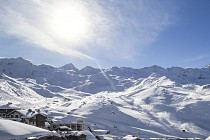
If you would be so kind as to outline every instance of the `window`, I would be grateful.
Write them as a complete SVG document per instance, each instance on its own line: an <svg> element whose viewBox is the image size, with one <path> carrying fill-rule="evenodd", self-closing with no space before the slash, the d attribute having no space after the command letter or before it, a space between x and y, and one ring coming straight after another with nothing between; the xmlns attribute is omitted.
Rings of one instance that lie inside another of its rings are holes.
<svg viewBox="0 0 210 140"><path fill-rule="evenodd" d="M18 115L15 115L16 118L18 118Z"/></svg>
<svg viewBox="0 0 210 140"><path fill-rule="evenodd" d="M11 115L11 118L13 118L13 115Z"/></svg>
<svg viewBox="0 0 210 140"><path fill-rule="evenodd" d="M50 139L50 140L54 138L51 136L49 136L45 139Z"/></svg>

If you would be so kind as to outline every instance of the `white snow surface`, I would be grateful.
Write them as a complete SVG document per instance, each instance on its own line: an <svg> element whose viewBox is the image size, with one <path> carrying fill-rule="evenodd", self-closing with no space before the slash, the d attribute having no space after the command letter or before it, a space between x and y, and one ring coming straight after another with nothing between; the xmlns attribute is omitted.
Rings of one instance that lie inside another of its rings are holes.
<svg viewBox="0 0 210 140"><path fill-rule="evenodd" d="M0 139L3 140L12 140L10 139L20 140L24 139L28 137L36 137L51 136L55 135L56 136L60 136L57 134L40 128L25 124L13 121L0 118Z"/></svg>
<svg viewBox="0 0 210 140"><path fill-rule="evenodd" d="M206 140L210 140L210 136L205 139Z"/></svg>
<svg viewBox="0 0 210 140"><path fill-rule="evenodd" d="M198 69L173 67L166 69L156 66L147 67L139 69L113 67L110 69L105 69L101 70L96 68L86 67L80 70L75 67L70 63L63 67L57 68L46 65L34 65L28 61L21 58L15 59L0 59L0 106L11 102L20 108L27 109L42 109L56 120L66 122L73 121L77 118L82 118L85 122L86 128L89 126L96 129L110 130L111 134L121 138L127 135L140 136L141 138L158 137L184 137L182 138L196 137L207 138L210 133L209 119L210 109L210 67Z"/></svg>
<svg viewBox="0 0 210 140"><path fill-rule="evenodd" d="M135 140L139 137L137 137L130 135L128 135L124 137L123 136L122 140Z"/></svg>

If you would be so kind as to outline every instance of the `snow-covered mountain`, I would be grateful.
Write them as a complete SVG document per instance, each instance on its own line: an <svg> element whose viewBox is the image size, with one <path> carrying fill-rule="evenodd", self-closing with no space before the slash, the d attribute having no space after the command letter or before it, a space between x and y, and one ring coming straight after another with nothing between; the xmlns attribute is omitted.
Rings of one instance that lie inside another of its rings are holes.
<svg viewBox="0 0 210 140"><path fill-rule="evenodd" d="M210 133L209 119L210 109L210 67L200 69L172 67L167 69L156 66L147 67L139 69L135 69L126 67L113 67L109 69L100 69L87 66L82 69L78 69L71 63L59 68L54 67L47 65L34 65L30 62L21 58L16 58L8 59L0 59L0 105L8 102L12 102L22 108L41 108L45 110L56 119L68 122L78 117L83 118L88 126L99 129L109 129L113 135L121 136L129 134L144 137L157 137L161 136L174 137L199 137L206 138Z"/></svg>
<svg viewBox="0 0 210 140"><path fill-rule="evenodd" d="M152 74L155 73L161 76L165 76L178 84L191 84L204 85L210 83L210 68L208 67L200 69L194 69L190 68L186 69L177 67L174 67L166 69L156 66L147 67L139 69L134 69L126 67L119 68L117 67L113 67L110 69L102 69L94 68L87 66L80 70L71 63L59 68L57 68L47 65L34 65L30 62L21 58L12 58L8 59L7 58L3 59L0 59L0 74L4 74L10 77L15 78L22 78L22 81L26 81L30 79L34 79L37 84L49 84L49 89L51 85L56 86L60 86L66 88L71 88L76 90L85 92L90 93L97 93L103 91L116 91L114 92L123 91L131 87L137 82L135 81L140 81L144 78L146 78Z"/></svg>

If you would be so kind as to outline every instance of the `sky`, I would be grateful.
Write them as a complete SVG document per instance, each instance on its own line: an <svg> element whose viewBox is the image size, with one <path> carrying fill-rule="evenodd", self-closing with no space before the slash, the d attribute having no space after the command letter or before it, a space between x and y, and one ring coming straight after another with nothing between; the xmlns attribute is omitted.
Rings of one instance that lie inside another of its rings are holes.
<svg viewBox="0 0 210 140"><path fill-rule="evenodd" d="M7 58L21 57L30 61L34 64L47 64L58 67L62 66L68 63L73 63L77 68L82 68L88 65L95 67L110 68L114 66L140 68L147 66L157 65L166 68L176 66L187 68L189 67L198 68L204 67L210 63L210 0L75 0L32 0L28 1L18 0L0 0L0 57Z"/></svg>

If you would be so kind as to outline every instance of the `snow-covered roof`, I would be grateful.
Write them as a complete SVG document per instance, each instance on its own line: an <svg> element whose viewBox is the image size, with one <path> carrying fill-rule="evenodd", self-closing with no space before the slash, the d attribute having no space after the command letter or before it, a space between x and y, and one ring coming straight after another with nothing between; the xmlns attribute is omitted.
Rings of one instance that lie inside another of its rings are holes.
<svg viewBox="0 0 210 140"><path fill-rule="evenodd" d="M108 130L96 129L98 130L93 130L93 132L104 133L106 133L110 131Z"/></svg>
<svg viewBox="0 0 210 140"><path fill-rule="evenodd" d="M122 140L135 140L139 138L131 135L128 135L124 137L123 136Z"/></svg>
<svg viewBox="0 0 210 140"><path fill-rule="evenodd" d="M74 135L75 136L86 135L86 140L97 140L93 134L89 131L87 130L83 130L85 131L71 131L67 134L65 135Z"/></svg>
<svg viewBox="0 0 210 140"><path fill-rule="evenodd" d="M1 109L19 109L17 106L11 103L6 103L8 104L1 105L0 108Z"/></svg>
<svg viewBox="0 0 210 140"><path fill-rule="evenodd" d="M72 129L66 126L59 126L59 130L60 130L63 131L61 130L66 131L71 131Z"/></svg>
<svg viewBox="0 0 210 140"><path fill-rule="evenodd" d="M68 129L68 127L66 126L59 126L60 129Z"/></svg>
<svg viewBox="0 0 210 140"><path fill-rule="evenodd" d="M26 109L21 109L23 110L15 110L24 116L21 118L31 118L36 115L39 114L40 114L47 117L47 113L41 110L40 111L34 110L35 111L30 111Z"/></svg>
<svg viewBox="0 0 210 140"><path fill-rule="evenodd" d="M108 130L96 129L98 130L93 130L92 134L93 133L95 135L105 135L110 133L110 131Z"/></svg>
<svg viewBox="0 0 210 140"><path fill-rule="evenodd" d="M52 136L58 136L59 138L59 134L43 129L33 126L22 123L17 122L0 118L0 139L3 140L20 139L26 138L29 137L35 137Z"/></svg>

